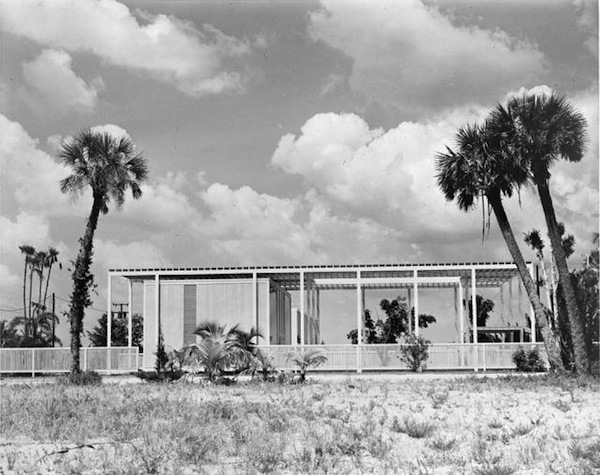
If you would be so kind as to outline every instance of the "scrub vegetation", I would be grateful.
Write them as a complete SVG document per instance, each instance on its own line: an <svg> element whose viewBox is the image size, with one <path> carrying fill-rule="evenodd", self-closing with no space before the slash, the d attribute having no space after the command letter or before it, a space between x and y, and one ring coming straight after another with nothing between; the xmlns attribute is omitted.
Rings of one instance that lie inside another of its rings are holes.
<svg viewBox="0 0 600 475"><path fill-rule="evenodd" d="M58 384L4 384L2 388L0 438L0 471L19 473L217 473L469 473L596 473L600 468L600 412L600 379L581 376L510 376L494 378L432 379L422 376L337 376L308 379L304 386L254 380L229 386L215 385L199 379L199 383L179 382L171 384L142 383L108 384L93 387Z"/></svg>

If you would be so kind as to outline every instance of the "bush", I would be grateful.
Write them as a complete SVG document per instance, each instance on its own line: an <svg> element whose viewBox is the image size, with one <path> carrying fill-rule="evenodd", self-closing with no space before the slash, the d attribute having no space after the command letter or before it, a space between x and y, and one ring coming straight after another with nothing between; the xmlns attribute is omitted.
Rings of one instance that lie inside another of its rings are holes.
<svg viewBox="0 0 600 475"><path fill-rule="evenodd" d="M532 349L527 351L521 347L512 354L512 359L518 371L527 372L542 372L546 370L546 368L537 348Z"/></svg>
<svg viewBox="0 0 600 475"><path fill-rule="evenodd" d="M411 371L418 372L422 372L426 367L426 362L429 356L428 352L428 348L431 342L423 337L412 334L409 334L404 336L404 342L400 348L400 358L408 367Z"/></svg>
<svg viewBox="0 0 600 475"><path fill-rule="evenodd" d="M182 370L174 369L172 370L165 370L159 373L155 371L148 371L138 370L137 376L141 379L145 381L154 382L170 382L175 381L181 378L185 374Z"/></svg>
<svg viewBox="0 0 600 475"><path fill-rule="evenodd" d="M70 374L67 378L67 382L79 386L94 386L102 384L102 378L100 374L95 371L91 370L87 370L82 372Z"/></svg>

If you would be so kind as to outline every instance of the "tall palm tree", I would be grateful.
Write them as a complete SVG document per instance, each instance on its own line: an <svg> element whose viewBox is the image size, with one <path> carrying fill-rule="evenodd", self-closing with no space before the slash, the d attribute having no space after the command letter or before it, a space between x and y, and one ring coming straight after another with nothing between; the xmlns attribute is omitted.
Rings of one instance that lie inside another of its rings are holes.
<svg viewBox="0 0 600 475"><path fill-rule="evenodd" d="M487 123L483 126L467 125L459 130L456 137L457 147L456 152L448 147L445 153L438 153L436 161L437 183L448 201L455 200L462 211L469 211L475 206L477 200L481 200L484 216L484 226L489 226L489 207L493 210L505 241L517 268L536 316L536 320L542 333L550 365L553 370L562 367L558 343L548 324L548 315L537 294L536 288L515 238L502 202L503 196L510 197L522 185L527 182L527 170L513 163L500 148L500 135L492 133Z"/></svg>
<svg viewBox="0 0 600 475"><path fill-rule="evenodd" d="M87 187L91 188L93 200L91 211L87 220L84 233L80 240L80 250L74 262L74 268L72 276L73 286L69 312L72 356L71 375L80 372L79 352L85 308L91 304L89 291L93 283L93 276L90 272L93 252L93 239L100 214L106 214L109 210L109 203L113 200L118 210L123 205L127 190L131 190L134 199L140 198L142 194L141 183L146 180L148 174L146 161L141 154L136 153L134 144L129 137L117 137L105 132L95 132L89 129L80 132L73 138L64 142L59 152L59 157L64 165L73 173L60 182L61 191L77 198Z"/></svg>
<svg viewBox="0 0 600 475"><path fill-rule="evenodd" d="M576 370L586 373L590 367L589 357L585 343L583 325L562 242L562 237L556 216L550 191L550 169L558 159L563 159L572 162L579 162L584 155L586 138L586 121L583 115L579 112L560 94L525 94L510 98L506 106L498 105L492 112L490 120L493 128L502 131L504 146L514 161L529 171L530 177L537 188L548 229L548 233L560 283L564 294L574 347Z"/></svg>
<svg viewBox="0 0 600 475"><path fill-rule="evenodd" d="M55 248L51 247L47 250L46 258L44 263L44 267L48 268L48 273L46 277L46 283L44 292L43 305L47 308L46 304L51 273L53 265L58 262L58 256L59 252ZM62 269L62 265L59 263L60 268Z"/></svg>
<svg viewBox="0 0 600 475"><path fill-rule="evenodd" d="M28 318L28 308L26 294L27 272L31 260L36 252L34 247L26 244L19 246L21 253L25 255L24 269L23 286L23 313L24 320Z"/></svg>

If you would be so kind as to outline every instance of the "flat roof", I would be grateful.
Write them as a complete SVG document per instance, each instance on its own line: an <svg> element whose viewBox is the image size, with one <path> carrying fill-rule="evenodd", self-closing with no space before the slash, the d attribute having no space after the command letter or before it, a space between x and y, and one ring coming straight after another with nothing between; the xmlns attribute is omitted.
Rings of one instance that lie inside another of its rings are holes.
<svg viewBox="0 0 600 475"><path fill-rule="evenodd" d="M237 279L251 277L255 275L259 278L269 278L288 290L298 290L300 286L300 274L304 273L306 284L316 281L321 281L320 288L345 288L345 285L325 286L322 279L353 279L360 270L361 279L397 279L395 283L382 284L382 286L398 288L409 286L400 280L413 277L416 271L419 277L432 278L429 283L421 282L419 287L446 287L456 285L456 283L450 283L451 277L459 277L469 281L472 269L476 271L477 286L496 287L516 276L519 272L513 262L482 262L472 263L460 262L458 263L410 263L388 264L352 264L318 265L208 267L177 267L108 269L111 276L120 276L136 281L145 281L154 279L158 275L160 279L173 280L198 279ZM448 277L447 285L440 281ZM436 283L433 278L439 278Z"/></svg>

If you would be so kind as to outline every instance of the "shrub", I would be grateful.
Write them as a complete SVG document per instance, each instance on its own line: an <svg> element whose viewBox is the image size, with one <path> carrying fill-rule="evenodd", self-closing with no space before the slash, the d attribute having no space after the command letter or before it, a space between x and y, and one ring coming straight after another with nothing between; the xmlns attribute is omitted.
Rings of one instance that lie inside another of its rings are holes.
<svg viewBox="0 0 600 475"><path fill-rule="evenodd" d="M286 359L297 366L300 374L299 383L305 383L307 369L310 367L317 367L325 363L328 359L323 351L315 349L304 351L299 351L291 352L286 355Z"/></svg>
<svg viewBox="0 0 600 475"><path fill-rule="evenodd" d="M527 372L542 372L546 370L545 365L536 347L535 348L527 351L521 347L512 354L512 359L518 371Z"/></svg>
<svg viewBox="0 0 600 475"><path fill-rule="evenodd" d="M91 386L100 385L102 382L102 378L100 374L95 371L91 370L81 372L68 375L68 382L75 385L80 386Z"/></svg>
<svg viewBox="0 0 600 475"><path fill-rule="evenodd" d="M429 356L428 349L431 342L423 337L412 334L409 334L404 336L404 342L400 348L400 358L408 367L411 371L418 372L422 372L426 367L426 362Z"/></svg>

